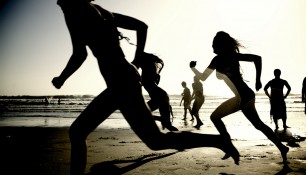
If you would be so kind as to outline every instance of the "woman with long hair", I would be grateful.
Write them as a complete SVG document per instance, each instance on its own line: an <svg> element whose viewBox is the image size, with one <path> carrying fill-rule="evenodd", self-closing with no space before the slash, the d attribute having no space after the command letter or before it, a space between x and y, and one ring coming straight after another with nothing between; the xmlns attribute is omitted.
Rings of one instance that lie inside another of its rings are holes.
<svg viewBox="0 0 306 175"><path fill-rule="evenodd" d="M149 108L152 112L158 109L161 116L160 117L154 116L156 120L160 120L162 125L163 130L164 128L168 129L170 131L178 131L178 129L172 125L171 120L171 115L173 118L172 108L170 104L170 99L168 93L158 85L160 81L160 73L164 65L164 62L157 56L153 54L144 52L141 59L138 64L141 69L142 70L141 75L142 84L144 88L148 93L150 97L150 99L147 103L149 107Z"/></svg>
<svg viewBox="0 0 306 175"><path fill-rule="evenodd" d="M86 168L87 152L87 147L86 140L89 134L93 131L116 110L119 109L137 136L152 150L173 149L182 150L190 148L203 147L214 147L220 149L233 158L237 165L239 161L239 153L230 140L220 135L196 134L198 133L184 132L162 133L156 124L150 111L147 106L142 93L141 78L136 68L126 60L119 43L119 33L116 27L120 27L131 30L135 30L137 34L137 46L136 55L133 62L136 66L140 55L143 53L146 39L147 25L141 21L131 17L115 13L112 13L97 5L90 2L92 0L58 0L57 3L62 9L71 38L73 48L73 52L66 66L58 77L53 78L52 82L55 87L60 89L68 78L75 72L76 72L86 59L87 55L87 47L90 49L97 60L101 74L106 82L107 88L100 93L84 110L76 119L69 128L69 135L71 144L70 175L83 175Z"/></svg>
<svg viewBox="0 0 306 175"><path fill-rule="evenodd" d="M217 107L210 117L220 134L226 137L231 138L222 120L222 118L238 111L241 110L246 117L253 125L257 129L267 136L277 147L281 153L283 159L283 163L286 163L287 159L286 155L289 150L289 148L282 144L280 140L276 136L272 129L270 128L261 121L255 107L255 94L244 81L240 72L240 66L239 61L243 61L254 62L256 70L256 90L258 91L262 86L260 78L261 78L261 57L257 55L239 53L239 48L241 44L227 33L220 30L213 39L213 50L216 55L206 69L202 73L195 68L196 64L195 60L190 62L190 66L195 75L199 77L204 82L211 74L215 69L217 78L223 80L234 94L234 96Z"/></svg>

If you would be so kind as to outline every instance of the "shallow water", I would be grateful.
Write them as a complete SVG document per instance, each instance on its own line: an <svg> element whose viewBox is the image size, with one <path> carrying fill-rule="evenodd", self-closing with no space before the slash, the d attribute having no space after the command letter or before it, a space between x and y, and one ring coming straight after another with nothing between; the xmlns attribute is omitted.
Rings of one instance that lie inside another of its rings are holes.
<svg viewBox="0 0 306 175"><path fill-rule="evenodd" d="M68 127L80 113L90 102L95 97L86 95L87 96L47 96L48 104L45 101L44 96L26 96L0 97L0 126L49 127ZM226 97L220 97L206 96L205 101L200 111L200 117L204 124L199 131L192 127L197 123L190 121L190 114L187 115L187 120L183 122L183 107L179 105L181 100L181 95L171 95L170 100L174 113L173 124L180 130L186 130L196 132L214 134L218 134L209 117L211 113L217 106L228 98ZM224 118L223 120L227 128L233 139L237 139L241 140L246 139L267 139L264 135L253 127L249 121L245 118L241 112L238 112ZM303 128L306 126L306 115L304 115L304 103L300 103L300 95L290 95L286 100L288 118L287 123L293 132L299 135L306 136L306 129ZM270 106L268 98L262 94L256 95L256 106L262 121L274 130L274 125L269 116ZM100 127L113 129L114 128L129 128L129 126L119 111L115 111L110 117L99 126ZM154 111L154 114L159 115L158 111ZM149 100L149 96L145 96L146 100ZM159 122L155 122L160 126L161 126ZM282 126L281 120L279 125ZM60 103L58 103L58 99L60 99Z"/></svg>

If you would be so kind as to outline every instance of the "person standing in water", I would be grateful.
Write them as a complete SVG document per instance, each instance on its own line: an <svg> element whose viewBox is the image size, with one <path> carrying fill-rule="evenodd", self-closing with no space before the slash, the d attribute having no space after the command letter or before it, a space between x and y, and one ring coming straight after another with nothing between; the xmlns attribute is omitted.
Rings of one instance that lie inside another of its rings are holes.
<svg viewBox="0 0 306 175"><path fill-rule="evenodd" d="M194 127L198 129L203 125L203 123L200 118L199 114L199 110L200 110L203 104L205 99L203 93L203 86L201 82L200 81L199 77L195 76L194 77L194 82L192 84L193 92L191 96L192 100L194 100L192 108L192 114L196 119L197 123Z"/></svg>
<svg viewBox="0 0 306 175"><path fill-rule="evenodd" d="M101 74L106 82L107 88L94 98L75 120L71 125L69 129L69 136L71 144L70 167L70 175L84 175L87 161L87 147L86 140L89 134L93 131L114 112L119 109L122 114L129 124L131 128L135 133L149 148L153 150L174 149L181 150L200 147L214 147L220 149L233 158L237 165L239 162L239 153L232 143L231 140L221 135L201 134L189 132L176 132L162 133L155 122L151 112L148 108L142 93L141 78L136 68L126 60L119 43L119 33L117 27L133 30L137 31L137 46L134 63L137 63L143 53L146 39L147 27L145 23L134 18L116 13L111 13L100 6L89 2L92 0L58 0L57 3L61 8L64 14L65 21L71 37L73 52L67 64L59 76L52 79L52 84L59 90L68 78L79 69L87 57L87 47L91 50L97 61Z"/></svg>
<svg viewBox="0 0 306 175"><path fill-rule="evenodd" d="M282 156L284 165L286 164L289 148L282 144L275 134L272 129L263 123L260 118L255 107L255 94L243 80L240 70L240 66L239 61L246 61L255 63L256 73L256 88L257 92L262 86L261 81L261 56L250 54L243 54L239 52L240 43L229 35L228 33L221 31L216 34L213 40L213 45L212 43L213 50L216 55L206 69L202 72L195 68L196 64L196 61L190 61L190 67L194 74L204 81L211 75L215 69L217 78L224 81L234 94L235 96L224 102L214 110L210 117L220 134L228 138L231 138L222 120L222 118L241 110L245 116L253 125L257 129L267 136L278 148Z"/></svg>
<svg viewBox="0 0 306 175"><path fill-rule="evenodd" d="M289 94L291 90L291 88L288 82L287 81L280 78L281 73L281 69L276 69L275 68L274 73L275 78L267 83L264 88L265 94L269 97L270 101L271 108L270 113L273 117L276 129L278 129L278 119L282 119L284 129L288 128L287 123L286 125L287 116L285 99ZM287 91L285 95L283 93L284 85L287 89ZM270 94L268 91L269 87L270 89Z"/></svg>
<svg viewBox="0 0 306 175"><path fill-rule="evenodd" d="M191 119L192 122L194 119L193 115L192 114L191 105L190 107L191 103L191 94L190 90L187 86L186 82L184 80L181 84L184 89L182 93L181 94L182 98L180 102L180 107L183 101L184 111L184 115L183 120L186 120L187 114L187 110L188 110L192 118Z"/></svg>

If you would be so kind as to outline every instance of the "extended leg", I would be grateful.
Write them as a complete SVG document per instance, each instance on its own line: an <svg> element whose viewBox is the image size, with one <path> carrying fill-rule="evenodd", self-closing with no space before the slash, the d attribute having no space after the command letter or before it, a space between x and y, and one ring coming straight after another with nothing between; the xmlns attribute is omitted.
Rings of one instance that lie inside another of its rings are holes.
<svg viewBox="0 0 306 175"><path fill-rule="evenodd" d="M234 159L237 165L239 161L239 154L238 152L231 142L231 140L224 137L220 135L214 135L193 133L189 132L171 132L167 134L161 133L153 119L151 112L148 109L141 94L142 93L125 93L127 96L122 99L122 104L120 105L120 109L125 118L130 125L133 130L146 145L150 148L154 150L172 149L176 149L180 150L199 147L213 147L218 148L222 150L228 154Z"/></svg>
<svg viewBox="0 0 306 175"><path fill-rule="evenodd" d="M224 102L218 107L216 109L211 115L211 121L213 122L220 134L226 137L230 138L230 134L228 133L226 128L222 120L222 118L233 113L238 111L239 110L240 98L236 97L234 97Z"/></svg>
<svg viewBox="0 0 306 175"><path fill-rule="evenodd" d="M109 116L118 108L115 101L113 101L112 95L108 89L107 89L94 99L80 115L72 124L69 130L69 134L71 143L71 174L74 175L83 174L86 167L87 151L86 139L89 134L90 133Z"/></svg>
<svg viewBox="0 0 306 175"><path fill-rule="evenodd" d="M266 135L269 140L270 140L277 146L281 153L283 158L283 162L286 163L287 157L286 155L289 150L290 149L281 143L281 142L276 136L272 129L263 123L260 119L255 107L255 99L251 101L250 101L242 111L247 118L253 125L256 129L260 130L262 133Z"/></svg>

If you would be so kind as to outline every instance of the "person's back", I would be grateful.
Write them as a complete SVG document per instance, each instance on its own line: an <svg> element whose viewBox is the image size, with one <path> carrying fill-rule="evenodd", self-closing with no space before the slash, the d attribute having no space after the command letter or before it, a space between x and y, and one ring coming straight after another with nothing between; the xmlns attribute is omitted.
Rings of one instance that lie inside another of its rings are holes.
<svg viewBox="0 0 306 175"><path fill-rule="evenodd" d="M142 83L145 89L155 87L159 84L160 79L160 75L159 75L163 66L163 61L155 55L147 53L143 53L143 57L140 63L140 66L142 70L141 76L142 78Z"/></svg>
<svg viewBox="0 0 306 175"><path fill-rule="evenodd" d="M144 88L145 88L149 95L151 99L148 101L148 105L152 111L154 111L158 108L161 116L160 119L162 123L163 128L166 128L171 131L178 131L178 129L173 126L172 125L170 119L170 115L172 115L172 108L170 104L170 100L168 95L167 92L160 87L158 86L160 79L160 75L159 75L162 69L164 64L162 60L160 58L153 54L145 53L145 51L142 55L142 59L139 61L139 65L142 70L141 77L141 81Z"/></svg>

